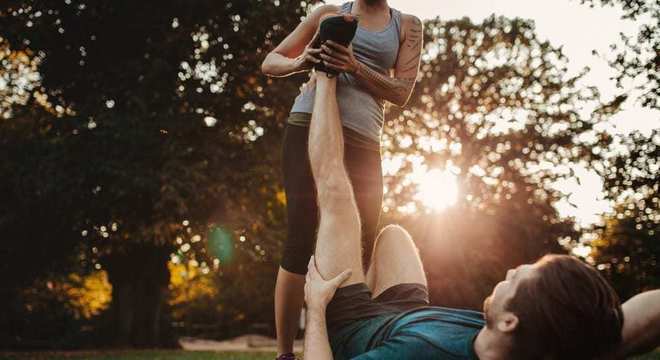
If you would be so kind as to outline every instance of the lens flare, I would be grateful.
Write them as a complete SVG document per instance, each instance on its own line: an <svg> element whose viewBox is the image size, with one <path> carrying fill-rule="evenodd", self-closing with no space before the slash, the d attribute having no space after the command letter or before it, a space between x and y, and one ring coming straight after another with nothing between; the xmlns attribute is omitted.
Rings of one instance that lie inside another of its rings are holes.
<svg viewBox="0 0 660 360"><path fill-rule="evenodd" d="M448 170L432 169L421 175L415 180L418 184L418 191L414 199L421 201L426 208L437 211L442 210L455 204L456 203L459 191L457 183L457 176Z"/></svg>
<svg viewBox="0 0 660 360"><path fill-rule="evenodd" d="M211 254L219 259L221 263L229 263L233 258L233 254L234 250L232 237L230 233L219 227L215 227L210 230L208 238L208 249Z"/></svg>

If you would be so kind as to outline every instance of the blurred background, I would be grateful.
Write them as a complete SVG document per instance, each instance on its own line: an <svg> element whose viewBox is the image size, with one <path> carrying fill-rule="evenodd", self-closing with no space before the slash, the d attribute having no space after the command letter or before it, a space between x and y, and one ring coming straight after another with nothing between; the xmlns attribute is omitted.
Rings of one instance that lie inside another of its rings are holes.
<svg viewBox="0 0 660 360"><path fill-rule="evenodd" d="M223 339L249 333L274 336L272 292L286 228L285 203L280 170L280 149L285 119L306 73L285 79L266 78L260 71L261 60L318 2L284 0L164 1L4 0L0 5L0 296L0 349L75 349L117 347L174 347L182 336ZM412 232L426 264L433 304L477 309L507 269L549 253L571 253L603 272L624 300L639 291L660 287L660 219L659 170L660 148L659 32L660 4L652 0L416 1L390 0L390 5L425 21L425 44L420 77L407 108L387 107L382 152L385 180L382 224L401 223Z"/></svg>

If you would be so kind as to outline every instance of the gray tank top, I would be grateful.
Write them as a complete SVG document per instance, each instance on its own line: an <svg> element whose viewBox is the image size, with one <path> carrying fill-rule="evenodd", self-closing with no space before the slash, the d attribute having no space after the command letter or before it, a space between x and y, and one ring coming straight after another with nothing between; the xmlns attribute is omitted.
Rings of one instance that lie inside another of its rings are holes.
<svg viewBox="0 0 660 360"><path fill-rule="evenodd" d="M379 144L383 123L384 113L384 100L375 98L360 87L354 75L343 73L338 76L337 89L337 98L342 122L344 126ZM398 55L400 40L401 13L397 10L390 8L391 20L384 30L376 32L368 31L358 26L355 36L352 43L354 54L357 60L382 74L386 74L394 67ZM291 113L312 113L314 104L315 88L305 86L295 100ZM351 13L353 2L346 2L341 7L341 13Z"/></svg>

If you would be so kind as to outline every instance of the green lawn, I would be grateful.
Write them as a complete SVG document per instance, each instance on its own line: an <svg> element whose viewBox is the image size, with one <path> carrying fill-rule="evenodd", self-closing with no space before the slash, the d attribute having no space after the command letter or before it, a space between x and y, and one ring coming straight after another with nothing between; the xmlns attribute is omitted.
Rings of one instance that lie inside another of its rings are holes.
<svg viewBox="0 0 660 360"><path fill-rule="evenodd" d="M275 353L248 353L226 352L200 352L178 351L164 351L136 351L78 352L38 353L17 355L15 354L9 355L0 353L0 359L50 359L56 360L71 359L112 360L218 360L274 360ZM641 357L635 358L635 360L660 360L660 351Z"/></svg>
<svg viewBox="0 0 660 360"><path fill-rule="evenodd" d="M158 351L118 351L96 352L68 352L46 353L35 353L19 355L18 354L6 355L0 354L0 359L4 360L15 359L27 360L28 359L35 359L39 360L43 359L54 360L75 359L106 360L206 360L272 360L276 357L274 353L250 353L228 352L198 352L184 351L160 350Z"/></svg>

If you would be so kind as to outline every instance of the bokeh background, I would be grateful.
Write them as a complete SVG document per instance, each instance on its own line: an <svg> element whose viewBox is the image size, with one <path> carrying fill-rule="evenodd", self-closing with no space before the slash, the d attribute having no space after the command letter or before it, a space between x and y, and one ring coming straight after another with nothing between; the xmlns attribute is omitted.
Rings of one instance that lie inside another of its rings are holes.
<svg viewBox="0 0 660 360"><path fill-rule="evenodd" d="M261 60L318 2L282 0L164 1L5 0L0 5L0 290L0 349L81 349L115 347L174 347L181 336L221 339L249 333L274 335L272 293L286 227L285 204L280 168L280 149L285 119L306 73L283 79L266 78L260 71ZM426 264L433 304L477 309L509 267L534 260L545 253L571 253L596 267L609 279L624 300L640 291L660 287L660 206L658 174L660 153L659 30L660 5L654 0L460 1L391 1L390 5L423 18L425 25L425 44L420 76L407 108L387 107L382 153L386 181L382 224L401 223L412 232Z"/></svg>

